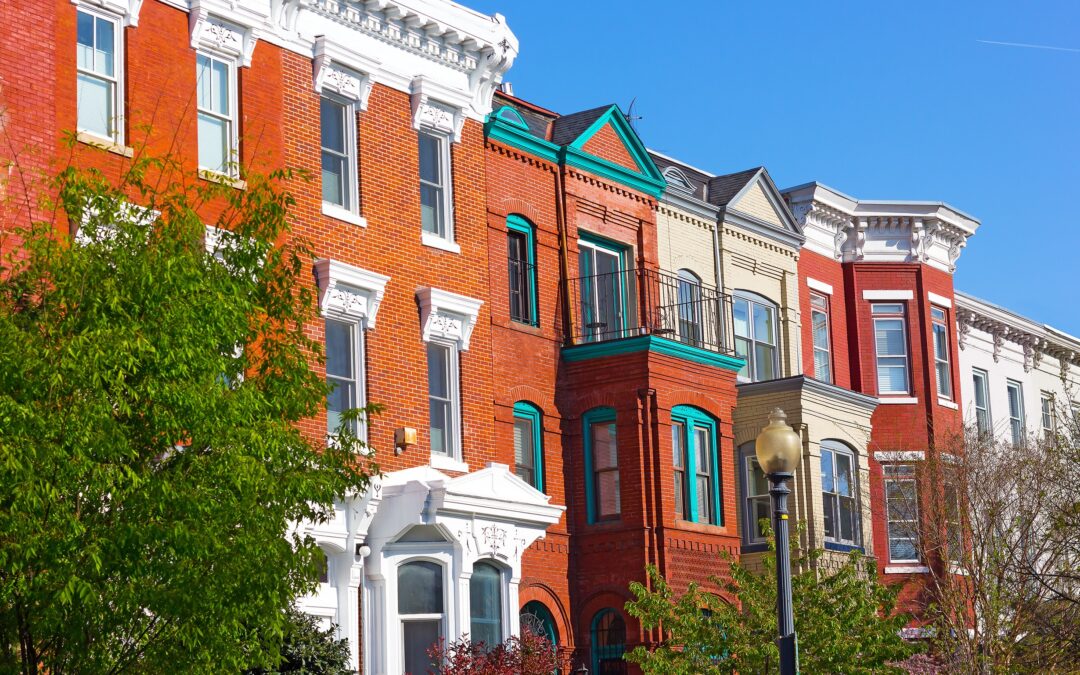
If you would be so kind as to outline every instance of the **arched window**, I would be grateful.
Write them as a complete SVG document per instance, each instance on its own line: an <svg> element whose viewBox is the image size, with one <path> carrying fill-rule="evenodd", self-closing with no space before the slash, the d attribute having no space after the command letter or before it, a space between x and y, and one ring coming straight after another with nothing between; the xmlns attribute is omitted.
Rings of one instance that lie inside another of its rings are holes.
<svg viewBox="0 0 1080 675"><path fill-rule="evenodd" d="M858 467L855 454L845 445L837 441L823 440L821 444L821 482L822 490L825 540L827 548L830 543L845 546L859 546L860 532L857 483Z"/></svg>
<svg viewBox="0 0 1080 675"><path fill-rule="evenodd" d="M491 563L480 562L475 564L470 582L470 639L474 645L481 643L491 648L503 642L502 627L502 572Z"/></svg>
<svg viewBox="0 0 1080 675"><path fill-rule="evenodd" d="M676 517L687 521L718 525L723 523L719 487L719 456L717 452L717 429L715 421L710 415L690 406L675 406L672 410L672 439Z"/></svg>
<svg viewBox="0 0 1080 675"><path fill-rule="evenodd" d="M625 623L620 614L612 609L603 609L594 616L591 628L592 661L593 673L597 675L624 675L627 671L627 665L623 658L625 650L626 630Z"/></svg>
<svg viewBox="0 0 1080 675"><path fill-rule="evenodd" d="M619 518L621 511L621 501L616 428L616 414L613 408L598 408L589 411L583 415L583 427L585 451L587 513L589 522Z"/></svg>
<svg viewBox="0 0 1080 675"><path fill-rule="evenodd" d="M510 316L512 320L534 326L538 325L536 274L536 254L534 226L520 215L513 214L507 217L508 243L509 300Z"/></svg>
<svg viewBox="0 0 1080 675"><path fill-rule="evenodd" d="M543 492L543 446L542 413L536 406L524 401L514 403L514 437L515 473L527 483Z"/></svg>
<svg viewBox="0 0 1080 675"><path fill-rule="evenodd" d="M766 298L755 293L744 291L736 291L733 298L733 309L736 355L746 360L746 365L738 374L740 379L754 382L775 379L779 376L777 314L777 306Z"/></svg>
<svg viewBox="0 0 1080 675"><path fill-rule="evenodd" d="M398 614L400 619L404 652L404 673L423 673L429 671L431 658L426 652L444 636L444 617L443 570L441 565L428 561L413 561L399 566L397 576Z"/></svg>
<svg viewBox="0 0 1080 675"><path fill-rule="evenodd" d="M703 341L702 310L702 292L701 279L693 272L687 269L680 269L677 273L677 293L678 337L682 342L695 346L700 346Z"/></svg>
<svg viewBox="0 0 1080 675"><path fill-rule="evenodd" d="M546 638L554 646L559 645L559 636L554 617L544 604L538 601L530 601L523 606L520 615L520 623L522 632L527 631Z"/></svg>

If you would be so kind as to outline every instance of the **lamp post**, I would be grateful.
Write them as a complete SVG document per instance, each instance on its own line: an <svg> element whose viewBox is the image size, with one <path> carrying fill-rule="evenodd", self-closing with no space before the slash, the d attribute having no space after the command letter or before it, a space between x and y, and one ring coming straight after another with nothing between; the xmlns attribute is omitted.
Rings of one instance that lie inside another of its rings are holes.
<svg viewBox="0 0 1080 675"><path fill-rule="evenodd" d="M797 640L793 623L787 498L790 491L786 484L791 477L801 458L801 438L786 422L786 415L779 407L770 412L769 423L756 438L755 449L759 465L770 482L776 549L777 589L777 614L779 634L777 641L780 657L780 675L795 675L798 671Z"/></svg>

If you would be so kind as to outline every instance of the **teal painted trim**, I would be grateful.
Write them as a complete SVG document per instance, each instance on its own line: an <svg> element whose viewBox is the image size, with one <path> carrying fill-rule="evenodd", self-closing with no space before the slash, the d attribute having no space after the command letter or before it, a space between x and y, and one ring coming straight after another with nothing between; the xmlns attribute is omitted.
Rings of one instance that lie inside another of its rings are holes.
<svg viewBox="0 0 1080 675"><path fill-rule="evenodd" d="M631 171L621 166L585 152L579 149L568 146L562 150L562 161L571 166L586 170L598 176L621 184L659 199L666 186L666 182L661 178L654 178Z"/></svg>
<svg viewBox="0 0 1080 675"><path fill-rule="evenodd" d="M567 147L576 150L583 151L584 145L604 126L610 124L635 162L642 177L649 180L657 182L661 185L661 190L666 187L666 181L654 162L635 131L617 106L613 105Z"/></svg>
<svg viewBox="0 0 1080 675"><path fill-rule="evenodd" d="M578 362L592 359L650 350L662 354L669 355L707 365L738 371L745 365L744 360L673 341L659 336L646 335L605 342L585 344L562 348L562 358L568 362Z"/></svg>
<svg viewBox="0 0 1080 675"><path fill-rule="evenodd" d="M610 613L623 620L620 612L613 608L605 608L598 611L594 616L590 624L590 630L591 658L593 673L601 673L601 662L615 660L621 662L625 651L625 642L620 644L599 646L598 633L599 625L606 615Z"/></svg>
<svg viewBox="0 0 1080 675"><path fill-rule="evenodd" d="M703 410L687 405L680 405L672 408L671 415L673 422L680 422L683 426L682 447L685 453L684 461L686 480L685 488L689 513L684 513L684 518L690 521L719 526L724 526L724 514L720 497L719 480L720 467L718 449L718 425L715 419ZM707 429L710 441L709 453L712 469L710 474L712 513L716 515L713 522L703 522L701 515L698 511L697 486L697 453L695 432L697 428Z"/></svg>
<svg viewBox="0 0 1080 675"><path fill-rule="evenodd" d="M526 238L527 261L530 266L529 291L530 312L529 321L524 322L532 326L539 326L536 257L535 228L532 223L519 214L510 214L507 218L507 229L524 234Z"/></svg>
<svg viewBox="0 0 1080 675"><path fill-rule="evenodd" d="M537 407L530 403L523 401L519 401L514 404L514 417L527 420L531 423L532 427L534 483L533 487L542 492L544 491L543 433L542 426L542 413Z"/></svg>
<svg viewBox="0 0 1080 675"><path fill-rule="evenodd" d="M506 123L519 128L528 132L528 126L519 112L511 106L507 105L490 114L495 118Z"/></svg>
<svg viewBox="0 0 1080 675"><path fill-rule="evenodd" d="M582 415L582 419L585 474L585 486L587 510L587 523L592 524L597 522L596 493L595 478L593 470L592 426L598 424L613 424L617 421L615 409L608 407L593 408ZM614 437L618 448L617 429Z"/></svg>
<svg viewBox="0 0 1080 675"><path fill-rule="evenodd" d="M485 132L488 139L493 140L529 153L541 159L555 163L559 162L559 146L533 135L526 129L522 129L495 116L489 116L485 126Z"/></svg>

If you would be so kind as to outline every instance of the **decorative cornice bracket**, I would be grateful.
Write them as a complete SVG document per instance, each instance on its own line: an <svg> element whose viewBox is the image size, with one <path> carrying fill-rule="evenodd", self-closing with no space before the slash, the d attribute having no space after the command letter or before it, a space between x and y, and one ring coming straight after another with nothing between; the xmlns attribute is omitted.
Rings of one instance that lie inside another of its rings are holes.
<svg viewBox="0 0 1080 675"><path fill-rule="evenodd" d="M424 287L417 291L421 312L422 339L427 342L434 338L440 338L454 342L461 351L467 351L473 330L476 324L483 301L431 287Z"/></svg>
<svg viewBox="0 0 1080 675"><path fill-rule="evenodd" d="M226 21L211 14L207 3L203 0L191 0L189 15L190 44L193 49L204 49L237 59L245 67L250 67L254 50L260 34L259 29L250 26L246 27Z"/></svg>
<svg viewBox="0 0 1080 675"><path fill-rule="evenodd" d="M315 92L329 91L343 97L356 102L359 110L366 110L373 84L370 73L378 70L381 64L378 60L363 55L337 44L322 35L315 39L313 66L313 79Z"/></svg>
<svg viewBox="0 0 1080 675"><path fill-rule="evenodd" d="M322 315L328 317L338 317L353 321L361 322L366 329L374 329L378 311L385 293L385 287L391 278L330 259L321 259L315 262L315 274L319 289L319 304Z"/></svg>

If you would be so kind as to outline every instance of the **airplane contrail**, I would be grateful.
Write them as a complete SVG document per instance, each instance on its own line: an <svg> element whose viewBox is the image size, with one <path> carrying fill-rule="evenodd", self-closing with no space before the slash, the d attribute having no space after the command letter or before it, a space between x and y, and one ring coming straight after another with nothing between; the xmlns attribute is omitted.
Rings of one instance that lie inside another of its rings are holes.
<svg viewBox="0 0 1080 675"><path fill-rule="evenodd" d="M996 41L977 39L976 41L981 43L993 45L1027 48L1080 53L1080 48L1071 48L1032 44Z"/></svg>

